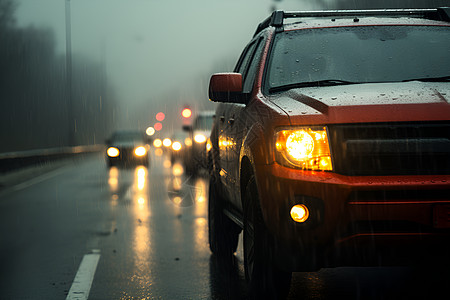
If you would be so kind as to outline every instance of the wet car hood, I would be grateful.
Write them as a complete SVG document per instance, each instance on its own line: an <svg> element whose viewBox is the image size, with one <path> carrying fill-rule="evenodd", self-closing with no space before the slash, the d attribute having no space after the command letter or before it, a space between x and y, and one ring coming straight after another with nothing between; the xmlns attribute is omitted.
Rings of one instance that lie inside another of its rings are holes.
<svg viewBox="0 0 450 300"><path fill-rule="evenodd" d="M413 81L402 83L381 83L346 85L328 87L298 88L271 96L270 100L284 110L289 117L292 124L316 124L339 123L372 122L428 121L433 120L450 120L450 83L446 82L433 83Z"/></svg>

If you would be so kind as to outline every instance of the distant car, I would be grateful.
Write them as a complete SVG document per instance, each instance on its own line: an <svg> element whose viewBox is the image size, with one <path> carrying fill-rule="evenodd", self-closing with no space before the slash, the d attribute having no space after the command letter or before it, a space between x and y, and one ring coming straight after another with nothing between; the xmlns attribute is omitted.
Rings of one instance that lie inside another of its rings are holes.
<svg viewBox="0 0 450 300"><path fill-rule="evenodd" d="M198 170L207 168L207 143L209 139L212 126L215 114L215 111L202 111L199 112L192 125L183 127L183 128L190 133L190 137L192 141L192 145L187 147L187 151L190 159L185 165L188 173L196 173Z"/></svg>
<svg viewBox="0 0 450 300"><path fill-rule="evenodd" d="M107 147L106 154L106 158L108 166L112 166L118 164L126 165L129 164L139 164L147 166L149 163L148 148L149 150L148 139L144 133L139 131L117 131L106 141Z"/></svg>
<svg viewBox="0 0 450 300"><path fill-rule="evenodd" d="M188 132L180 130L181 131L176 131L172 136L171 140L172 142L170 150L170 158L172 163L176 162L180 162L184 164L188 161L190 160L190 156L187 150L187 148L191 146L192 144L192 140L190 137Z"/></svg>
<svg viewBox="0 0 450 300"><path fill-rule="evenodd" d="M442 262L450 257L450 8L441 9L289 12L277 11L259 25L257 31L240 57L233 73L222 73L211 76L209 95L212 101L220 102L211 134L211 176L209 192L209 240L212 253L230 258L237 249L239 233L243 231L244 268L251 295L256 298L271 299L284 298L288 293L292 271L316 271L323 267L425 264L431 257Z"/></svg>

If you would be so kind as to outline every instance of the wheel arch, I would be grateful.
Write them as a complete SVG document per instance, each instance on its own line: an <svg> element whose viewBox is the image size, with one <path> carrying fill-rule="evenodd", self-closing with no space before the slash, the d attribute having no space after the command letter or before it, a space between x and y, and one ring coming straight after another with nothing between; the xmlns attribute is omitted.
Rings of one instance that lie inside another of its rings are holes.
<svg viewBox="0 0 450 300"><path fill-rule="evenodd" d="M241 161L240 168L240 188L241 202L243 208L244 206L246 188L251 178L255 173L250 156L243 156Z"/></svg>
<svg viewBox="0 0 450 300"><path fill-rule="evenodd" d="M250 129L247 133L245 138L242 143L242 146L240 150L239 177L240 191L240 195L242 208L244 208L245 203L245 195L247 186L252 176L256 176L257 173L255 168L256 164L261 163L267 163L268 155L266 155L266 142L265 133L262 126L258 123L255 123Z"/></svg>

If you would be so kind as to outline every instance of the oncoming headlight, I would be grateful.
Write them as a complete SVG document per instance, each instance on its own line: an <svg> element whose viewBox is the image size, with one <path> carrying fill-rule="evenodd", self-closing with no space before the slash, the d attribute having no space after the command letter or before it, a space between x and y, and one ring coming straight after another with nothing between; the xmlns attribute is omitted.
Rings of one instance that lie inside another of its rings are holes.
<svg viewBox="0 0 450 300"><path fill-rule="evenodd" d="M201 134L198 134L194 136L194 141L197 143L205 143L207 139L205 135Z"/></svg>
<svg viewBox="0 0 450 300"><path fill-rule="evenodd" d="M171 146L172 144L172 140L170 138L166 138L162 141L162 145L166 147L167 148Z"/></svg>
<svg viewBox="0 0 450 300"><path fill-rule="evenodd" d="M300 128L278 131L275 136L276 158L278 162L284 165L291 166L303 169L328 171L332 171L332 164L329 144L326 127L320 128Z"/></svg>
<svg viewBox="0 0 450 300"><path fill-rule="evenodd" d="M178 151L181 150L182 146L180 142L177 141L173 142L172 147L172 148L174 151Z"/></svg>
<svg viewBox="0 0 450 300"><path fill-rule="evenodd" d="M146 155L147 152L145 147L144 146L140 146L136 148L135 148L134 152L136 156L142 156Z"/></svg>
<svg viewBox="0 0 450 300"><path fill-rule="evenodd" d="M119 156L119 149L115 147L109 147L107 150L107 155L110 157L115 157Z"/></svg>

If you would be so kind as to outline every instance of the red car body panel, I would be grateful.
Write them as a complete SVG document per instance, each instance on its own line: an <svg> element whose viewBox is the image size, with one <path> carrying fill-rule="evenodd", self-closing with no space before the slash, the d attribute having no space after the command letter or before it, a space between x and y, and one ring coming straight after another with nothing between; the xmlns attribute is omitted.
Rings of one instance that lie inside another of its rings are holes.
<svg viewBox="0 0 450 300"><path fill-rule="evenodd" d="M214 165L220 173L226 196L236 211L242 212L244 199L246 166L243 162L250 163L258 188L261 209L266 226L279 243L279 264L290 270L316 269L325 266L335 266L350 264L364 265L370 261L380 262L380 257L394 258L394 262L400 261L399 252L406 255L405 249L412 257L408 257L408 262L415 258L413 253L427 253L439 250L450 251L450 174L424 175L407 175L357 176L343 175L333 172L304 170L287 167L275 162L275 133L278 128L294 126L327 126L335 124L434 123L450 123L450 84L408 82L396 83L363 84L347 86L295 89L280 94L268 95L263 91L264 69L274 32L270 30L262 33L266 41L250 99L247 105L238 105L220 104L216 112L217 118L224 117L223 126L216 120L211 138L220 154L216 155ZM298 203L313 203L312 209L316 220L311 224L294 223L290 217L290 207ZM403 23L397 20L376 20L368 18L357 25L430 25L447 26L440 22L407 20ZM298 23L284 30L300 30L304 28L325 28L311 23ZM299 258L309 253L313 258L308 266ZM234 126L225 123L233 118Z"/></svg>

